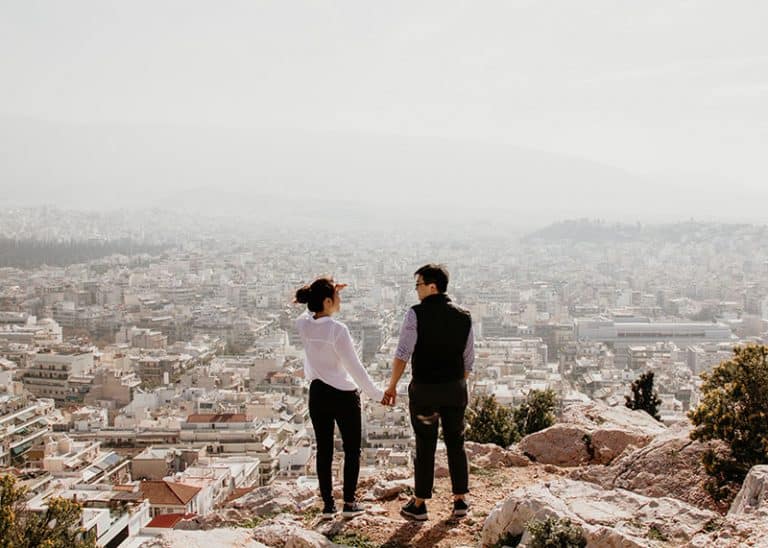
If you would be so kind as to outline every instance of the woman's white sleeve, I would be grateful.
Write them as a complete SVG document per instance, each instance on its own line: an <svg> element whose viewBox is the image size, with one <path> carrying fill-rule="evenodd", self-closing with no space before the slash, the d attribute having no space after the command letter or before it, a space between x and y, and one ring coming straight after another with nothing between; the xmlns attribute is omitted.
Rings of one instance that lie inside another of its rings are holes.
<svg viewBox="0 0 768 548"><path fill-rule="evenodd" d="M345 325L335 339L334 344L336 351L340 357L343 364L358 386L372 399L379 402L383 400L384 392L375 385L356 354L351 336L347 327Z"/></svg>

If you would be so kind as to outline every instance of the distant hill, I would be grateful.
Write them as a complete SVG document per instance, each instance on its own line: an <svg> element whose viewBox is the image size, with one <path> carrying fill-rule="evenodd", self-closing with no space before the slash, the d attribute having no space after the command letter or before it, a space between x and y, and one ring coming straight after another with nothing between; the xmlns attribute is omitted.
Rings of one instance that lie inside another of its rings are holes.
<svg viewBox="0 0 768 548"><path fill-rule="evenodd" d="M688 221L680 223L651 225L612 223L598 220L580 219L573 219L554 223L523 236L522 240L526 242L542 241L549 242L563 241L578 242L617 242L639 240L654 240L676 242L684 241L697 242L712 241L746 233L750 234L758 240L768 236L768 226L760 225Z"/></svg>
<svg viewBox="0 0 768 548"><path fill-rule="evenodd" d="M581 220L568 220L552 224L525 236L523 240L528 242L536 240L553 241L565 240L569 241L602 242L609 242L626 241L636 239L642 230L639 226L580 219Z"/></svg>

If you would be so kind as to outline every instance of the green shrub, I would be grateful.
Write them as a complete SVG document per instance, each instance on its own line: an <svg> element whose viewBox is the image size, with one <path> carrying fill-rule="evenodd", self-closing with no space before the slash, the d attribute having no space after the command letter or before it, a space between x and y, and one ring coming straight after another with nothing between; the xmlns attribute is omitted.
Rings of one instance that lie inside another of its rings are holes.
<svg viewBox="0 0 768 548"><path fill-rule="evenodd" d="M768 463L768 349L764 344L734 348L734 357L719 364L709 373L702 374L701 398L698 407L690 411L688 416L694 426L690 436L693 440L707 441L716 439L724 441L728 447L728 453L723 455L709 449L703 456L703 465L712 479L707 489L717 501L733 496L752 465Z"/></svg>
<svg viewBox="0 0 768 548"><path fill-rule="evenodd" d="M473 400L466 410L466 419L465 440L480 443L493 443L505 448L519 439L512 411L510 407L499 404L494 395L481 395Z"/></svg>
<svg viewBox="0 0 768 548"><path fill-rule="evenodd" d="M0 480L0 548L96 548L96 543L93 533L84 531L81 526L82 506L76 502L61 498L50 498L47 502L47 509L43 512L38 513L27 510L25 503L26 488L17 485L15 477L6 474Z"/></svg>
<svg viewBox="0 0 768 548"><path fill-rule="evenodd" d="M513 413L517 431L521 437L540 431L554 424L556 417L555 412L559 404L555 391L550 389L545 390L533 390L529 392L525 400L520 406L515 409Z"/></svg>
<svg viewBox="0 0 768 548"><path fill-rule="evenodd" d="M658 409L662 403L654 389L654 372L648 372L643 374L631 384L632 396L625 396L626 401L625 406L634 410L642 410L658 421L660 421L660 417Z"/></svg>
<svg viewBox="0 0 768 548"><path fill-rule="evenodd" d="M584 535L582 528L574 524L567 518L558 519L552 518L547 518L546 520L540 521L533 520L527 523L526 527L531 536L531 540L529 544L529 548L583 548L587 546L587 541Z"/></svg>

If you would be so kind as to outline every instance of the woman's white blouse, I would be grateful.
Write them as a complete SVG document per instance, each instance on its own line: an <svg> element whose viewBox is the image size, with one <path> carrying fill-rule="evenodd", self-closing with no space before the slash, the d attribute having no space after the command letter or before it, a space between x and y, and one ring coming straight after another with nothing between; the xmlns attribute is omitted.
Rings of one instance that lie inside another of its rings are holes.
<svg viewBox="0 0 768 548"><path fill-rule="evenodd" d="M305 360L304 364L305 378L309 381L318 379L340 390L346 391L360 389L373 400L380 401L385 397L383 391L375 385L360 361L355 351L352 338L346 325L328 316L315 319L310 312L305 312L296 321L296 326L305 348Z"/></svg>

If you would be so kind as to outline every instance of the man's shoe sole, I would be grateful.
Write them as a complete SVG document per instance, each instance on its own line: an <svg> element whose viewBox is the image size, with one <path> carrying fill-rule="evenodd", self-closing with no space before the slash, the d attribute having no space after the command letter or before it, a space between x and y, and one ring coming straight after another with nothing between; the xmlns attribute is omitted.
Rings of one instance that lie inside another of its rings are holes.
<svg viewBox="0 0 768 548"><path fill-rule="evenodd" d="M401 515L411 518L418 521L424 521L428 520L428 515L426 514L416 514L402 510L400 511Z"/></svg>
<svg viewBox="0 0 768 548"><path fill-rule="evenodd" d="M329 520L334 518L336 514L337 513L321 513L320 517L321 517L322 520Z"/></svg>
<svg viewBox="0 0 768 548"><path fill-rule="evenodd" d="M468 510L454 510L453 512L453 516L456 517L464 517L468 514Z"/></svg>

